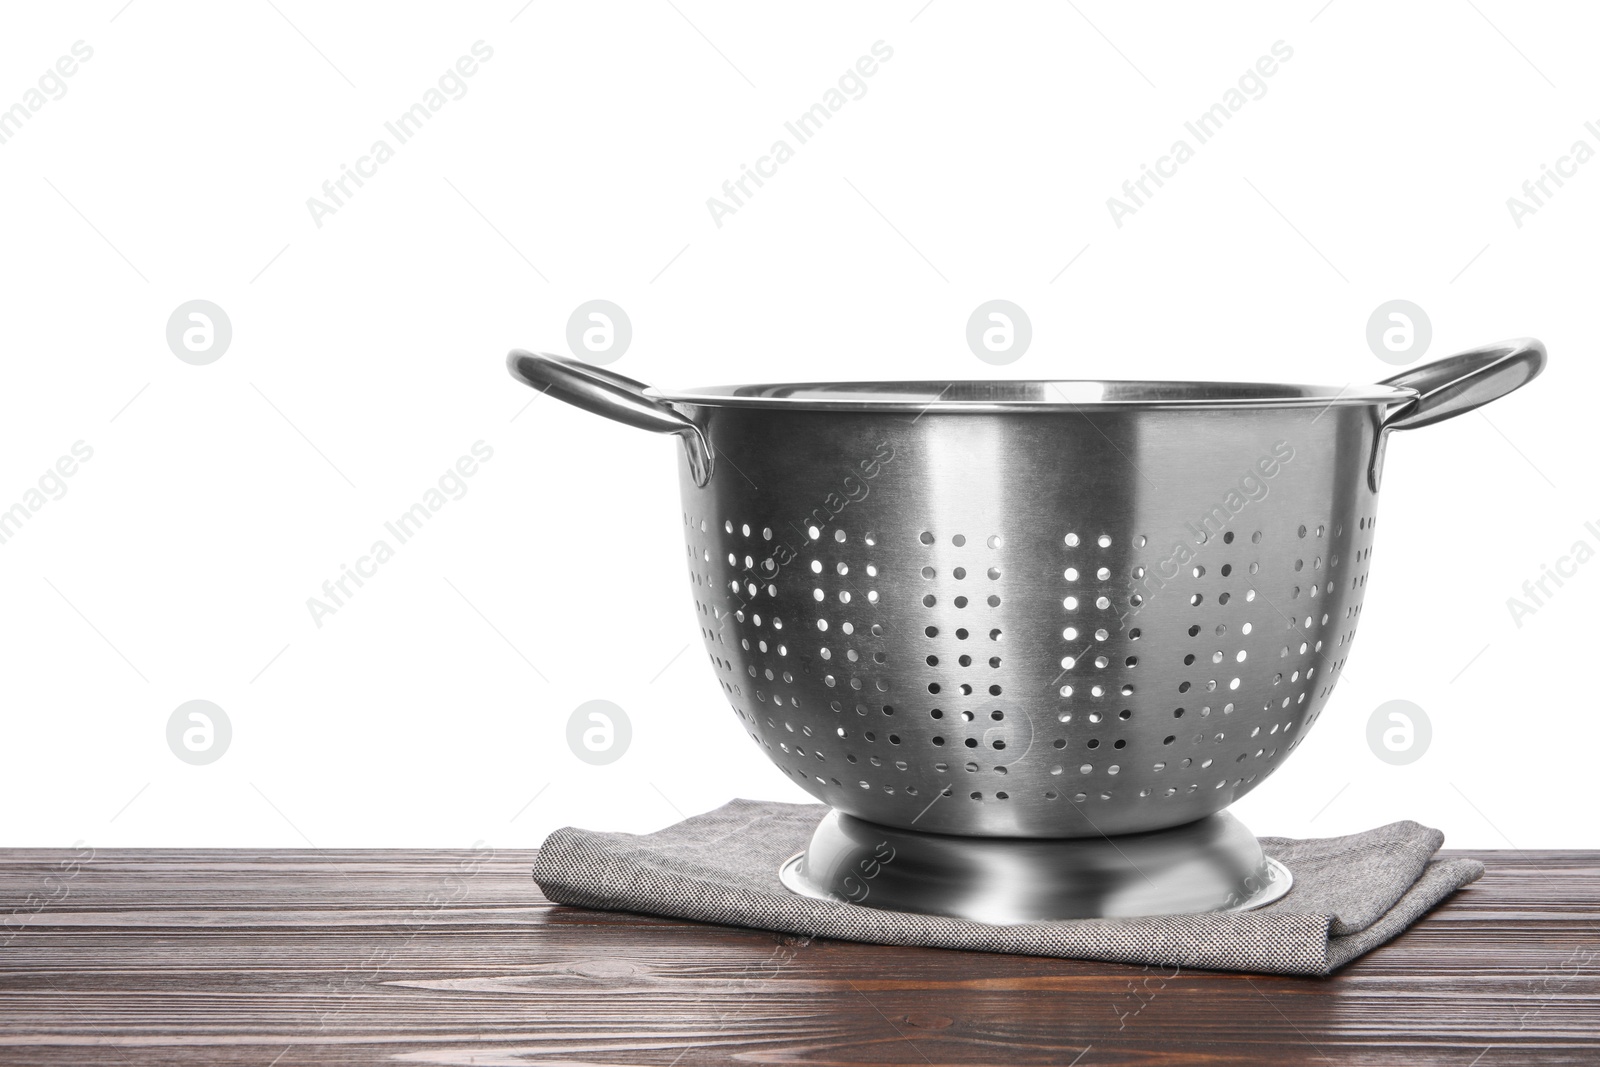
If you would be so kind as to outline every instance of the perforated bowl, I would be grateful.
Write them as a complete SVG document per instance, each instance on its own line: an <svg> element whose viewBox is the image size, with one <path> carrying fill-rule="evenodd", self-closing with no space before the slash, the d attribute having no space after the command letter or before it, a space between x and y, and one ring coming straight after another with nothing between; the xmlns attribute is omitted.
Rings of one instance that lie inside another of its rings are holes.
<svg viewBox="0 0 1600 1067"><path fill-rule="evenodd" d="M664 393L566 358L512 352L513 376L565 401L635 426L679 434L685 562L708 658L726 700L754 742L792 780L835 809L886 826L949 834L1064 838L1174 827L1220 810L1261 783L1301 742L1334 688L1361 620L1387 433L1461 414L1525 384L1544 367L1543 345L1524 340L1473 350L1362 388L1237 383L1017 381L756 385Z"/></svg>

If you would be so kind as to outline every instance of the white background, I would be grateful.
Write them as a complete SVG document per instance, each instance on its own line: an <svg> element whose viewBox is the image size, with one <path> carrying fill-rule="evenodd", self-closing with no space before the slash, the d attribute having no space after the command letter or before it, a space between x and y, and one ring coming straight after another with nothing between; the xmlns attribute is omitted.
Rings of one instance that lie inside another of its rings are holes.
<svg viewBox="0 0 1600 1067"><path fill-rule="evenodd" d="M1541 336L1552 354L1545 377L1487 410L1393 439L1361 636L1331 707L1287 768L1235 808L1258 834L1333 834L1412 817L1470 848L1600 846L1593 806L1597 561L1517 628L1505 603L1600 519L1593 473L1597 160L1517 228L1505 202L1600 120L1597 18L1580 5L1342 0L1232 5L813 4L783 7L682 0L386 5L108 2L7 8L0 37L0 107L11 106L79 39L95 54L0 150L5 387L0 392L0 507L10 507L79 439L95 454L0 552L3 741L0 840L11 845L526 846L563 824L645 831L738 796L805 800L748 742L704 665L681 557L672 443L539 399L505 375L510 346L564 351L566 318L585 299L612 299L632 316L634 343L613 369L663 385L834 378L1111 377L1367 382L1395 373L1367 349L1364 324L1381 301L1409 298L1432 316L1434 356L1517 334ZM479 439L495 454L430 524L319 629L305 605ZM1294 56L1145 208L1115 227L1105 204L1280 39ZM894 58L722 228L705 205L881 39ZM480 39L494 57L320 229L305 206ZM991 297L1014 300L1031 314L1035 340L1023 360L997 371L975 360L963 338L968 314ZM1416 701L1433 720L1432 749L1409 767L1380 763L1364 739L1372 709L1396 697ZM611 766L586 766L565 745L567 715L600 697L631 715L633 747ZM222 359L191 367L167 349L167 316L196 297L225 308L235 335ZM191 767L167 749L168 715L196 697L225 708L234 738L218 762Z"/></svg>

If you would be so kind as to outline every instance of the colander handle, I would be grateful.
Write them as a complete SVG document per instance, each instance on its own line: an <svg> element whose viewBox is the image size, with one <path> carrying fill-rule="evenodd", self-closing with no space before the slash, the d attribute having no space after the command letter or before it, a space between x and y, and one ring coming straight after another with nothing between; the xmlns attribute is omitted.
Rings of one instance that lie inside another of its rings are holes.
<svg viewBox="0 0 1600 1067"><path fill-rule="evenodd" d="M701 428L689 418L668 404L647 395L645 384L609 370L565 357L514 350L507 356L507 367L513 377L529 386L579 408L628 425L656 432L678 434L683 440L691 471L699 487L709 484L714 464L712 452Z"/></svg>
<svg viewBox="0 0 1600 1067"><path fill-rule="evenodd" d="M1444 358L1409 370L1385 380L1380 384L1416 389L1420 396L1388 412L1382 424L1384 430L1409 429L1427 425L1468 412L1514 391L1533 379L1543 370L1547 359L1544 345L1534 338L1522 338L1490 345Z"/></svg>

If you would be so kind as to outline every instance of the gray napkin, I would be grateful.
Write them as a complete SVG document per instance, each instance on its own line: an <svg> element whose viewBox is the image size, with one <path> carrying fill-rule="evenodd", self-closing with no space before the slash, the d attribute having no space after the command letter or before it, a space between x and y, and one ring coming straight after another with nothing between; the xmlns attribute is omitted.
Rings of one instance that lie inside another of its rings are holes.
<svg viewBox="0 0 1600 1067"><path fill-rule="evenodd" d="M1280 901L1249 912L1029 923L1005 926L817 900L789 893L777 880L778 865L804 848L827 807L738 800L649 835L593 832L567 826L552 833L538 853L532 876L549 900L596 909L638 912L801 935L869 942L1235 971L1324 975L1396 936L1442 899L1484 873L1475 859L1433 859L1444 838L1440 832L1406 820L1345 837L1306 840L1262 838L1264 850L1291 870L1294 888Z"/></svg>

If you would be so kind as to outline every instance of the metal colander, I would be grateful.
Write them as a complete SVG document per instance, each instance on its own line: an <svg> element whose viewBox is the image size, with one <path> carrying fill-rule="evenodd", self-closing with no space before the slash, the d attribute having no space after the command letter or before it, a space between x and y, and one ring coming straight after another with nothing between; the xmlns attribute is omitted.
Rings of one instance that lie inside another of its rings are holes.
<svg viewBox="0 0 1600 1067"><path fill-rule="evenodd" d="M1358 629L1378 515L1378 491L1386 434L1460 414L1521 386L1543 369L1544 347L1527 339L1474 350L1359 389L1236 383L1002 381L759 385L666 393L565 358L512 352L513 375L570 403L629 424L679 434L685 561L704 644L724 697L754 741L790 779L835 809L884 826L957 835L1065 838L1146 831L1183 824L1220 810L1264 781L1303 740L1335 686Z"/></svg>

